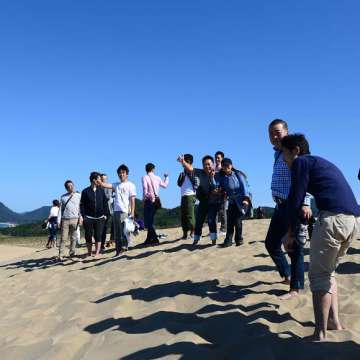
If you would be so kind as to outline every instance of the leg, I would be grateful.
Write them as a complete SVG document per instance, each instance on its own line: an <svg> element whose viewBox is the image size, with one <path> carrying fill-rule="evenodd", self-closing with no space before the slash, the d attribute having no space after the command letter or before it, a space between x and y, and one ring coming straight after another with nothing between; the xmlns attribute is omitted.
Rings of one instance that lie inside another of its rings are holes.
<svg viewBox="0 0 360 360"><path fill-rule="evenodd" d="M290 292L285 295L279 298L285 300L295 297L299 294L300 289L304 289L304 249L302 245L295 244L293 251L288 254L291 260L291 271Z"/></svg>
<svg viewBox="0 0 360 360"><path fill-rule="evenodd" d="M343 330L344 328L341 323L339 317L339 310L338 295L338 291L337 282L335 278L333 278L333 292L331 295L331 304L328 322L327 330Z"/></svg>
<svg viewBox="0 0 360 360"><path fill-rule="evenodd" d="M85 238L88 252L88 256L91 256L92 254L92 246L93 228L93 220L91 219L86 218L85 217L84 222Z"/></svg>
<svg viewBox="0 0 360 360"><path fill-rule="evenodd" d="M102 243L102 239L105 225L106 221L105 219L99 219L94 221L94 234L96 249L96 254L94 255L98 256L100 254Z"/></svg>
<svg viewBox="0 0 360 360"><path fill-rule="evenodd" d="M110 224L111 219L109 216L105 221L104 219L104 223L103 230L101 236L101 250L105 250L105 246L107 233L107 226L109 222Z"/></svg>
<svg viewBox="0 0 360 360"><path fill-rule="evenodd" d="M224 241L223 246L227 247L232 245L234 233L235 221L235 214L236 208L235 210L236 204L232 203L230 204L229 204L227 212L227 229L226 236Z"/></svg>
<svg viewBox="0 0 360 360"><path fill-rule="evenodd" d="M69 226L70 220L66 219L64 219L63 221L62 219L61 234L59 246L59 260L62 260L65 250L65 245L68 240L69 234Z"/></svg>
<svg viewBox="0 0 360 360"><path fill-rule="evenodd" d="M241 245L244 243L243 240L242 232L243 228L242 223L242 215L237 207L236 211L235 228L235 240L236 246L240 246Z"/></svg>
<svg viewBox="0 0 360 360"><path fill-rule="evenodd" d="M227 218L226 205L226 201L223 201L220 206L220 208L218 214L219 220L221 225L220 226L220 232L226 232L227 228Z"/></svg>
<svg viewBox="0 0 360 360"><path fill-rule="evenodd" d="M202 233L202 228L208 213L208 203L205 199L205 201L200 201L200 202L197 209L196 216L195 231L194 240L194 244L197 244L200 240Z"/></svg>
<svg viewBox="0 0 360 360"><path fill-rule="evenodd" d="M188 228L187 223L187 203L188 197L186 196L182 196L181 201L181 223L183 234L182 240L183 239L187 239Z"/></svg>
<svg viewBox="0 0 360 360"><path fill-rule="evenodd" d="M327 292L323 291L313 291L313 302L315 322L315 330L313 340L318 341L322 341L326 340L327 331L327 327L329 315L331 304L331 294Z"/></svg>
<svg viewBox="0 0 360 360"><path fill-rule="evenodd" d="M287 216L287 209L286 205L282 205L277 207L271 221L270 225L265 242L265 246L268 252L276 266L281 277L285 279L285 282L288 282L290 277L290 268L284 253L282 250L282 239L286 234L288 229Z"/></svg>
<svg viewBox="0 0 360 360"><path fill-rule="evenodd" d="M70 242L69 253L70 257L74 256L75 254L76 244L78 237L78 219L71 219L70 226Z"/></svg>
<svg viewBox="0 0 360 360"><path fill-rule="evenodd" d="M217 221L216 223L217 218L217 214L219 210L219 204L209 204L208 213L208 223L210 232L210 236L211 240L214 245L216 244L217 236Z"/></svg>
<svg viewBox="0 0 360 360"><path fill-rule="evenodd" d="M121 234L122 230L121 221L121 212L114 212L113 215L113 219L114 235L116 252L116 256L118 256L120 254L121 250Z"/></svg>

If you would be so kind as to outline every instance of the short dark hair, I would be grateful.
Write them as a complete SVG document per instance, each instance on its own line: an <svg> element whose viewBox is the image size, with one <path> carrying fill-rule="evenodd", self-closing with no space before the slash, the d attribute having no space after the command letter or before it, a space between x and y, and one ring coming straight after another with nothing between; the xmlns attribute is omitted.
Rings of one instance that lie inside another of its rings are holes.
<svg viewBox="0 0 360 360"><path fill-rule="evenodd" d="M283 125L283 126L287 131L288 129L288 125L286 121L281 119L274 119L269 125L269 129L274 126L277 125Z"/></svg>
<svg viewBox="0 0 360 360"><path fill-rule="evenodd" d="M148 173L152 171L154 168L155 170L155 165L152 163L147 163L145 167L146 172Z"/></svg>
<svg viewBox="0 0 360 360"><path fill-rule="evenodd" d="M89 177L90 182L92 182L92 181L97 179L97 178L101 176L102 175L98 172L94 171L93 173L92 171Z"/></svg>
<svg viewBox="0 0 360 360"><path fill-rule="evenodd" d="M282 140L282 147L283 147L291 151L295 149L297 147L299 147L300 151L299 155L305 155L310 154L310 147L308 142L306 138L303 134L294 134L286 136Z"/></svg>
<svg viewBox="0 0 360 360"><path fill-rule="evenodd" d="M215 154L215 158L219 155L224 159L225 158L225 154L221 151L217 151Z"/></svg>
<svg viewBox="0 0 360 360"><path fill-rule="evenodd" d="M184 158L185 162L192 165L193 163L193 161L194 159L192 154L184 154Z"/></svg>
<svg viewBox="0 0 360 360"><path fill-rule="evenodd" d="M72 185L73 183L74 182L70 180L66 180L64 184L64 186L67 190L67 185L71 183Z"/></svg>
<svg viewBox="0 0 360 360"><path fill-rule="evenodd" d="M119 172L121 171L125 171L128 176L129 172L129 168L124 164L123 164L119 166L117 170L117 174L121 173Z"/></svg>
<svg viewBox="0 0 360 360"><path fill-rule="evenodd" d="M56 199L52 201L53 206L55 206L59 207L60 205L60 204L59 200Z"/></svg>
<svg viewBox="0 0 360 360"><path fill-rule="evenodd" d="M221 163L222 166L226 166L233 165L232 160L229 158L223 158L222 162Z"/></svg>
<svg viewBox="0 0 360 360"><path fill-rule="evenodd" d="M204 164L206 160L212 160L210 161L214 162L214 158L212 156L208 155L207 155L203 157L202 160L202 164Z"/></svg>
<svg viewBox="0 0 360 360"><path fill-rule="evenodd" d="M105 173L101 173L100 176L103 177L108 175Z"/></svg>

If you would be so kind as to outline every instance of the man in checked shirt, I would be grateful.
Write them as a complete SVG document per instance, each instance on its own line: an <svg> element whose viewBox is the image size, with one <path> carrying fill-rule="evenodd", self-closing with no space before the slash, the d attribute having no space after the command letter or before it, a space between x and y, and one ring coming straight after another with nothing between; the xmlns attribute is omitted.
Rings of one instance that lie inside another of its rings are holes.
<svg viewBox="0 0 360 360"><path fill-rule="evenodd" d="M303 246L295 244L294 249L289 255L291 262L291 266L289 266L287 259L282 249L282 240L287 233L289 226L287 208L287 201L291 185L291 174L289 169L284 160L283 153L281 149L281 140L288 135L288 125L285 120L275 119L269 124L269 135L271 144L274 146L275 153L274 158L275 158L271 185L272 195L276 205L275 211L270 224L265 242L266 249L274 262L280 275L283 279L283 283L290 285L290 289L288 293L280 298L286 300L298 295L300 290L304 288L304 253ZM312 215L310 204L310 196L306 194L299 217L309 220Z"/></svg>

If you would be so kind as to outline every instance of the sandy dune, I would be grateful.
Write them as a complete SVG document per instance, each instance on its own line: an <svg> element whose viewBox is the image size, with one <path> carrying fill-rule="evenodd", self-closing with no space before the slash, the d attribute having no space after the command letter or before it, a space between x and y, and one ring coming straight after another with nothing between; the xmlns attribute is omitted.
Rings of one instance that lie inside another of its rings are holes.
<svg viewBox="0 0 360 360"><path fill-rule="evenodd" d="M286 302L277 299L287 288L281 285L270 258L266 254L263 242L268 221L246 221L244 233L246 244L239 248L220 249L209 246L209 238L203 238L200 246L194 249L188 241L177 240L180 234L178 229L165 231L169 236L160 246L146 249L136 249L115 260L110 252L99 259L68 261L62 265L51 260L56 250L47 250L24 256L22 260L10 260L0 265L1 296L0 301L0 344L2 360L37 360L92 359L96 360L129 359L282 359L360 359L360 243L355 242L339 271L342 318L347 330L329 335L332 342L321 344L309 344L301 339L313 332L311 296L307 285L302 296ZM143 242L143 234L135 241Z"/></svg>

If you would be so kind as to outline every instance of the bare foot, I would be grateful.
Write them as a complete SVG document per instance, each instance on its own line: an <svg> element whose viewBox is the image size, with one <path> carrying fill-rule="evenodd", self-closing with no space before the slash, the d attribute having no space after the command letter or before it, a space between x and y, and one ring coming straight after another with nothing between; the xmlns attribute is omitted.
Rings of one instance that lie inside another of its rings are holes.
<svg viewBox="0 0 360 360"><path fill-rule="evenodd" d="M280 296L279 299L282 300L288 300L298 296L299 295L299 291L297 290L290 290L289 292L284 295Z"/></svg>
<svg viewBox="0 0 360 360"><path fill-rule="evenodd" d="M328 324L327 329L331 331L338 331L345 330L345 327L339 322L334 322L334 320L330 319L328 319Z"/></svg>
<svg viewBox="0 0 360 360"><path fill-rule="evenodd" d="M324 332L316 333L316 331L313 335L308 337L304 338L305 341L310 342L316 343L325 342L327 341L326 334L322 333Z"/></svg>

